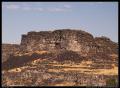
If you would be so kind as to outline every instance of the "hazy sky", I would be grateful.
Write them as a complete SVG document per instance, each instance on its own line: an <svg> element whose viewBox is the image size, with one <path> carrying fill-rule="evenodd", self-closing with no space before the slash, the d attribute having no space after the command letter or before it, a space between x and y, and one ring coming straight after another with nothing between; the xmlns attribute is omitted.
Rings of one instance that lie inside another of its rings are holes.
<svg viewBox="0 0 120 88"><path fill-rule="evenodd" d="M81 29L90 33L95 37L98 36L105 36L109 37L112 41L118 42L118 3L116 2L2 2L2 43L20 43L21 41L21 35L24 34L25 34L30 31L41 31L46 30L44 31L51 30L66 28L77 29Z"/></svg>

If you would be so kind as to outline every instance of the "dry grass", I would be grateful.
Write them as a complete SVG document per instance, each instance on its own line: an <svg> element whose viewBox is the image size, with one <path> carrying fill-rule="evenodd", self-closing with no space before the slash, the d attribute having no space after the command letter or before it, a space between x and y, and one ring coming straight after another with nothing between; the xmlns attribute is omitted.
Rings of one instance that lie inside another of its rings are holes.
<svg viewBox="0 0 120 88"><path fill-rule="evenodd" d="M118 67L117 67L113 64L112 63L113 68L111 69L90 69L90 65L92 64L92 61L83 61L79 64L71 64L73 65L69 64L57 64L59 63L55 64L55 63L51 65L54 66L63 67L59 69L51 69L47 70L50 72L54 72L58 73L62 71L66 72L65 71L67 72L72 71L77 71L81 73L90 74L99 74L103 75L101 74L108 75L118 75Z"/></svg>
<svg viewBox="0 0 120 88"><path fill-rule="evenodd" d="M30 63L33 65L37 65L37 63L46 61L46 59L36 59L38 60L34 60Z"/></svg>
<svg viewBox="0 0 120 88"><path fill-rule="evenodd" d="M46 51L36 51L32 52L33 51L26 53L23 54L19 53L15 54L15 56L21 56L26 55L30 56L34 53L39 54L46 54L50 52Z"/></svg>
<svg viewBox="0 0 120 88"><path fill-rule="evenodd" d="M92 69L91 70L90 65L94 63L91 61L82 61L81 63L77 64L65 64L67 63L63 64L59 64L61 63L54 61L51 63L47 65L58 67L62 67L58 69L53 67L53 68L48 69L48 72L53 72L57 73L62 72L77 71L81 73L90 74L99 74L103 75L101 74L108 75L118 75L118 67L117 67L113 64L112 63L113 68L111 69ZM22 70L27 68L27 66L22 66L24 67L16 68L9 70L9 72L21 72ZM40 59L32 61L33 62L30 64L35 65L39 62L41 63L47 60L45 59Z"/></svg>
<svg viewBox="0 0 120 88"><path fill-rule="evenodd" d="M68 82L64 81L64 82L57 84L53 85L56 86L74 86L76 84L73 82Z"/></svg>
<svg viewBox="0 0 120 88"><path fill-rule="evenodd" d="M82 61L81 63L77 64L58 64L54 63L53 66L59 66L66 67L64 66L75 67L85 67L92 64L92 61Z"/></svg>
<svg viewBox="0 0 120 88"><path fill-rule="evenodd" d="M35 51L34 53L41 54L45 54L50 52L47 51Z"/></svg>
<svg viewBox="0 0 120 88"><path fill-rule="evenodd" d="M62 69L48 69L48 72L53 72L58 73L62 71Z"/></svg>
<svg viewBox="0 0 120 88"><path fill-rule="evenodd" d="M20 68L13 68L15 69L11 69L7 72L21 72L22 69Z"/></svg>
<svg viewBox="0 0 120 88"><path fill-rule="evenodd" d="M111 75L118 75L118 67L117 67L113 64L112 63L113 67L112 69L99 69L95 71L98 71L94 74L98 74Z"/></svg>

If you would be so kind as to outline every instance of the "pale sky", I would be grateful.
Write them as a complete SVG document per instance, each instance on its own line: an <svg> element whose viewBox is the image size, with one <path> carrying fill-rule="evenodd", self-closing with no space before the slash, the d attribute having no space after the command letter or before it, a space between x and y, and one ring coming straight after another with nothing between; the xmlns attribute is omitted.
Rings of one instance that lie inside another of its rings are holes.
<svg viewBox="0 0 120 88"><path fill-rule="evenodd" d="M30 31L45 31L59 29L65 29L69 28L71 29L75 29L79 30L80 29L90 33L95 37L105 36L110 38L113 41L118 42L118 2L2 2L2 43L14 43L19 44L21 41L21 35L24 34L25 34Z"/></svg>

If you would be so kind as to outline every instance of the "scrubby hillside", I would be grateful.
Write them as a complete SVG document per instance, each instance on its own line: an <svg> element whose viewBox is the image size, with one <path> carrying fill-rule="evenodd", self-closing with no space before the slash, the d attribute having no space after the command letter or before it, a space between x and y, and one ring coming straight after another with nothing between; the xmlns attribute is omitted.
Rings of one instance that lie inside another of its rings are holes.
<svg viewBox="0 0 120 88"><path fill-rule="evenodd" d="M86 32L79 30L72 30L66 29L68 30L58 30L46 32L47 31L41 32L30 32L26 35L22 35L21 45L17 45L3 44L2 47L2 85L5 86L58 86L118 86L118 78L117 80L118 74L118 44L105 37L97 37L95 38L90 34Z"/></svg>

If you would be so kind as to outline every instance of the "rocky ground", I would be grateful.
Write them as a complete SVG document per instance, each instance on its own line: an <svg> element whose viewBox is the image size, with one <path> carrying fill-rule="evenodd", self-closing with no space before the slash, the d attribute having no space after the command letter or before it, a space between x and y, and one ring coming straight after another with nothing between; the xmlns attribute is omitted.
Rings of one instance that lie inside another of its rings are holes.
<svg viewBox="0 0 120 88"><path fill-rule="evenodd" d="M2 64L2 86L118 86L118 56L115 54L109 54L109 55L102 53L97 54L85 57L84 57L79 54L72 51L68 51L57 53L53 53L46 51L34 51L36 52L22 53L17 53L9 58L8 60L3 63Z"/></svg>

